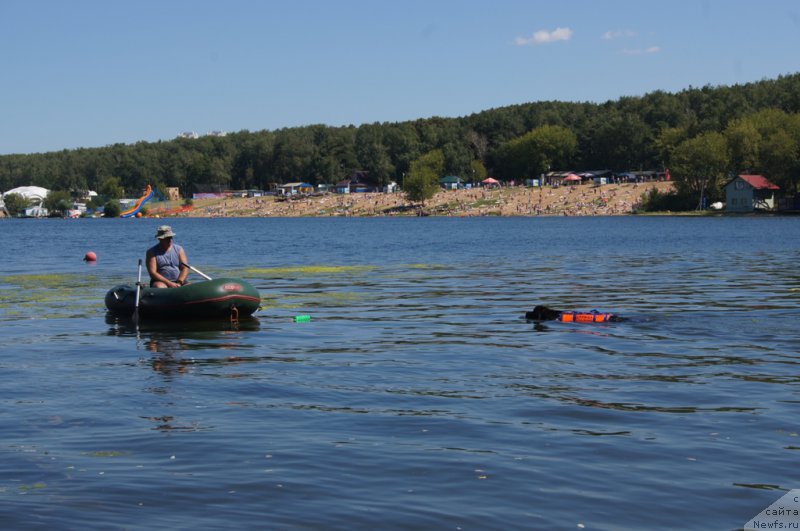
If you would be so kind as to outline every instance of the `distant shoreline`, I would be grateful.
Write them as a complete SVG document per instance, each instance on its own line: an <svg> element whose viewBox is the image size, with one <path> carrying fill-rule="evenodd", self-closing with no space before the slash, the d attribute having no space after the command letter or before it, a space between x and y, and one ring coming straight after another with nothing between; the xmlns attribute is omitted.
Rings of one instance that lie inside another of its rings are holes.
<svg viewBox="0 0 800 531"><path fill-rule="evenodd" d="M632 215L641 203L643 195L654 188L663 193L673 190L673 182L650 182L648 183L614 184L598 186L586 185L535 188L517 187L484 188L442 191L425 203L424 214L432 216L465 217L492 216L613 216ZM330 194L283 200L271 196L248 198L218 198L193 200L192 208L188 209L180 202L148 204L148 217L182 217L205 218L264 217L376 217L418 216L417 206L407 201L403 193L359 193L354 194Z"/></svg>

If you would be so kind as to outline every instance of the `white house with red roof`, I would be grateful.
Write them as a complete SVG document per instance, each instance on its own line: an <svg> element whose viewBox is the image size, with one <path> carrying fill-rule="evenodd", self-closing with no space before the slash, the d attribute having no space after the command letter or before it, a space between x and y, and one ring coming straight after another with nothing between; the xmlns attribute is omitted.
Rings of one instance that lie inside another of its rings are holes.
<svg viewBox="0 0 800 531"><path fill-rule="evenodd" d="M724 187L726 195L726 210L733 212L750 212L754 210L772 210L775 206L775 192L781 189L761 175L738 175L727 183Z"/></svg>

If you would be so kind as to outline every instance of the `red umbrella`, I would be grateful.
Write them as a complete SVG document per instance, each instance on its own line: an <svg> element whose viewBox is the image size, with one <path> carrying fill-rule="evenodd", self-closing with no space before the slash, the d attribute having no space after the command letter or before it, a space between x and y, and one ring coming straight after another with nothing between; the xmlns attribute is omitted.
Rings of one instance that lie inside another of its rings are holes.
<svg viewBox="0 0 800 531"><path fill-rule="evenodd" d="M489 177L480 182L484 183L482 184L499 184L499 180L498 182L496 179Z"/></svg>
<svg viewBox="0 0 800 531"><path fill-rule="evenodd" d="M574 174L570 174L563 180L571 182L575 182L582 181L582 177L578 175Z"/></svg>

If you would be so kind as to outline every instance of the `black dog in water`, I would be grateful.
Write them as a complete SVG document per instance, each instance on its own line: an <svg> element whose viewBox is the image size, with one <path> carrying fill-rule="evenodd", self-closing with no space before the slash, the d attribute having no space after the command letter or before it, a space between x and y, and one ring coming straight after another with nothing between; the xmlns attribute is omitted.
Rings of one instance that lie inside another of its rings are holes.
<svg viewBox="0 0 800 531"><path fill-rule="evenodd" d="M560 316L562 312L555 310L539 305L538 305L533 308L533 310L525 313L525 318L529 320L542 321L546 321L557 320Z"/></svg>
<svg viewBox="0 0 800 531"><path fill-rule="evenodd" d="M619 322L626 319L610 313L601 313L594 310L590 312L558 311L541 305L536 305L531 312L526 312L525 316L526 320L541 321L582 322Z"/></svg>

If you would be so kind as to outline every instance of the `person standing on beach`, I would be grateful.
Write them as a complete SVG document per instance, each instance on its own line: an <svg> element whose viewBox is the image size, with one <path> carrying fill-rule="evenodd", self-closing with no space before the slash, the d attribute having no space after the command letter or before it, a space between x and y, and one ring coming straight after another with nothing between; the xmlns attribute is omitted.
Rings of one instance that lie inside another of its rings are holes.
<svg viewBox="0 0 800 531"><path fill-rule="evenodd" d="M172 241L175 234L169 225L158 227L156 237L160 242L147 250L146 257L147 269L151 277L150 286L157 288L176 288L185 284L189 273L188 260L184 249Z"/></svg>

